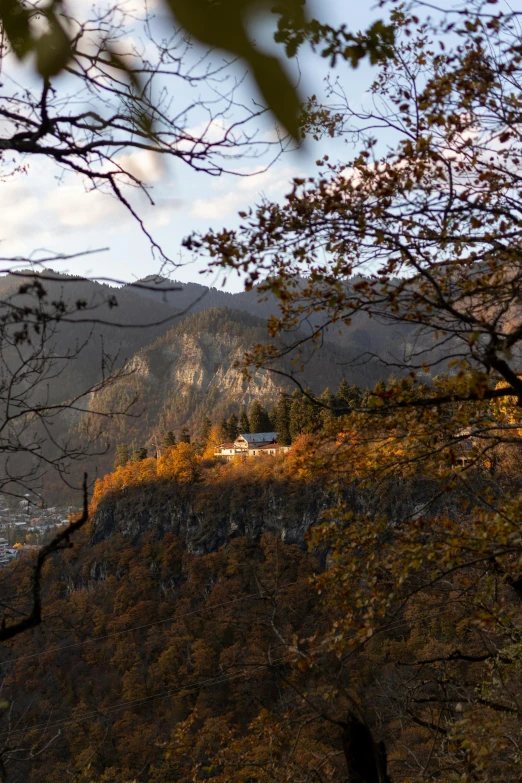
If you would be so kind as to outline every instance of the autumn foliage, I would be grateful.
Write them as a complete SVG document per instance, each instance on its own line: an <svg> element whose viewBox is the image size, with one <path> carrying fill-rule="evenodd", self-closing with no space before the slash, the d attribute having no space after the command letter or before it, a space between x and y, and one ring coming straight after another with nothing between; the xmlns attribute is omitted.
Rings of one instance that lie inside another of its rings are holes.
<svg viewBox="0 0 522 783"><path fill-rule="evenodd" d="M113 492L119 492L135 486L152 483L158 480L163 481L174 481L181 485L193 483L198 477L200 458L193 447L189 444L183 442L167 449L158 459L152 458L131 462L119 467L113 472L96 481L92 501L92 507L94 511L101 500L106 494Z"/></svg>

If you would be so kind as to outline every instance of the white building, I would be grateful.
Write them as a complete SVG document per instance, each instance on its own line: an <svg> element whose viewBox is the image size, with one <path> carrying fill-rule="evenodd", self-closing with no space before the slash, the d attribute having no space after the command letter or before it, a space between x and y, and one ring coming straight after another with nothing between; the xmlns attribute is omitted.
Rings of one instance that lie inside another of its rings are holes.
<svg viewBox="0 0 522 783"><path fill-rule="evenodd" d="M291 447L277 443L278 432L267 432L265 433L239 434L235 441L221 444L216 448L214 454L229 461L236 457L251 457L274 456L286 453Z"/></svg>
<svg viewBox="0 0 522 783"><path fill-rule="evenodd" d="M5 538L0 538L0 566L6 566L8 562L8 558L7 549L8 543Z"/></svg>

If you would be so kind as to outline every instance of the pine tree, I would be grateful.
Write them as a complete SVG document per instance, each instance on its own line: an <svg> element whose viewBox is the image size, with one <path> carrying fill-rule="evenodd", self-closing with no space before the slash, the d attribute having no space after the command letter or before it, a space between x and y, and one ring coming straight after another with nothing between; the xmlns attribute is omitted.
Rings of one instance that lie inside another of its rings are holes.
<svg viewBox="0 0 522 783"><path fill-rule="evenodd" d="M290 415L291 401L289 397L284 391L279 396L278 401L275 407L275 421L274 423L275 429L278 433L278 442L284 445L288 445L291 443L290 424Z"/></svg>
<svg viewBox="0 0 522 783"><path fill-rule="evenodd" d="M263 408L257 399L252 404L249 415L250 431L253 433L270 432L270 422L268 414L265 408Z"/></svg>
<svg viewBox="0 0 522 783"><path fill-rule="evenodd" d="M232 413L228 421L228 429L230 438L233 442L237 437L239 433L238 419L235 413Z"/></svg>
<svg viewBox="0 0 522 783"><path fill-rule="evenodd" d="M200 441L202 446L205 447L209 439L211 433L212 425L211 421L207 416L203 420L200 435Z"/></svg>
<svg viewBox="0 0 522 783"><path fill-rule="evenodd" d="M297 390L292 394L290 412L290 434L293 441L300 434L315 432L320 427L321 423L320 413L321 408L313 402L313 394L310 388L307 387L304 394Z"/></svg>
<svg viewBox="0 0 522 783"><path fill-rule="evenodd" d="M336 399L329 388L327 387L321 394L318 399L323 405L328 406L319 409L319 418L320 426L325 426L333 422Z"/></svg>
<svg viewBox="0 0 522 783"><path fill-rule="evenodd" d="M223 418L220 424L219 429L220 436L221 442L227 442L231 440L229 430L229 424L226 418Z"/></svg>
<svg viewBox="0 0 522 783"><path fill-rule="evenodd" d="M298 436L306 431L306 413L303 394L299 390L295 390L291 396L290 405L289 427L291 440L295 440Z"/></svg>
<svg viewBox="0 0 522 783"><path fill-rule="evenodd" d="M190 444L191 441L191 437L189 432L187 428L186 427L182 427L180 433L180 438L179 436L180 443L183 443Z"/></svg>
<svg viewBox="0 0 522 783"><path fill-rule="evenodd" d="M240 413L239 420L239 432L242 434L250 434L250 424L248 416L245 410L246 409L242 409Z"/></svg>
<svg viewBox="0 0 522 783"><path fill-rule="evenodd" d="M165 436L163 440L163 449L164 451L169 448L176 445L176 438L173 432L169 430L165 435Z"/></svg>
<svg viewBox="0 0 522 783"><path fill-rule="evenodd" d="M360 389L355 385L349 385L344 378L339 385L336 397L336 407L340 409L339 412L341 414L348 413L350 408L360 406L362 399L362 394Z"/></svg>
<svg viewBox="0 0 522 783"><path fill-rule="evenodd" d="M123 467L129 462L130 458L130 452L128 446L125 444L118 444L116 448L116 457L114 466L115 471L118 467Z"/></svg>
<svg viewBox="0 0 522 783"><path fill-rule="evenodd" d="M132 462L138 462L147 459L148 453L147 449L144 447L140 447L133 450L132 456Z"/></svg>

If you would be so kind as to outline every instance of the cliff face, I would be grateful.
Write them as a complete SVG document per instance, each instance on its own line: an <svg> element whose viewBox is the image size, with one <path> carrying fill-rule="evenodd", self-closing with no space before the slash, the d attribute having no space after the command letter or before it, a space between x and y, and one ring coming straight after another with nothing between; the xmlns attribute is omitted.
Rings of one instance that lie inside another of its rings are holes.
<svg viewBox="0 0 522 783"><path fill-rule="evenodd" d="M151 532L160 539L169 532L180 538L188 551L199 555L209 554L236 537L243 536L257 542L263 533L272 533L287 543L305 547L308 530L321 521L323 512L335 506L339 498L327 493L319 480L313 483L291 478L274 464L268 465L265 477L248 472L248 464L242 468L208 476L189 487L167 482L130 487L118 494L107 495L96 509L91 528L91 544L95 545L117 533L134 543L143 535ZM348 507L356 514L362 514L369 520L385 515L389 519L391 530L404 519L424 515L429 505L429 514L454 516L463 514L462 502L469 500L468 494L457 486L442 493L440 483L434 480L413 477L406 479L392 479L372 489L360 487L354 482L338 489ZM488 478L477 476L472 479L477 488L485 488Z"/></svg>
<svg viewBox="0 0 522 783"><path fill-rule="evenodd" d="M140 352L129 362L128 367L133 376L132 381L138 390L139 385L156 387L166 400L174 391L180 395L197 395L203 403L205 396L226 396L231 404L248 406L254 399L265 398L269 400L276 397L279 387L266 372L257 372L248 383L235 365L242 360L245 350L245 341L240 336L223 333L212 334L206 331L199 334L178 333L174 339L161 342L157 347Z"/></svg>
<svg viewBox="0 0 522 783"><path fill-rule="evenodd" d="M242 535L256 542L264 532L271 532L287 543L304 546L307 531L318 522L322 512L329 504L327 496L317 488L304 489L287 482L276 484L270 482L264 486L254 483L238 487L218 485L213 490L205 486L196 486L187 492L174 485L162 484L131 488L121 494L106 497L96 511L92 524L91 545L98 544L117 532L133 542L151 530L160 538L168 531L180 538L191 553L204 555L213 552L234 538Z"/></svg>

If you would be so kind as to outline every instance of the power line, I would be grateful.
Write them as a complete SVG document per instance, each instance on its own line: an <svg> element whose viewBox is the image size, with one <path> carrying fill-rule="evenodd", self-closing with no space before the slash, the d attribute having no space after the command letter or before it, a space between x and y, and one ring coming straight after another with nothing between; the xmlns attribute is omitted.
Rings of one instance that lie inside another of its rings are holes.
<svg viewBox="0 0 522 783"><path fill-rule="evenodd" d="M223 684L266 669L267 665L278 666L291 661L292 657L284 657L266 664L260 664L256 666L249 672L244 671L237 674L210 678L199 683L183 686L139 699L126 701L109 707L101 707L74 718L69 718L56 721L43 723L22 729L16 729L0 734L0 740L19 734L26 734L33 731L58 728L62 726L75 724L91 718L98 718L115 713L130 707L135 707L159 699L176 695L181 692L206 688ZM445 606L433 613L419 617L412 621L402 620L392 623L390 627L395 627L405 624L416 624L441 615L448 611L449 607ZM312 653L325 646L326 640L307 650ZM285 586L291 586L307 580L302 579ZM285 645L281 642L272 649L276 649Z"/></svg>
<svg viewBox="0 0 522 783"><path fill-rule="evenodd" d="M135 707L158 699L170 697L184 691L196 690L222 684L266 669L266 664L260 664L248 673L244 671L234 675L229 675L219 678L210 678L201 682L168 690L151 696L125 702L105 708L101 707L74 718L69 718L51 722L47 722L21 729L16 729L0 734L0 740L4 739L13 735L24 734L41 729L45 730L78 723L89 719L103 717L130 707ZM290 661L292 657L285 657L267 664L272 666L281 665Z"/></svg>
<svg viewBox="0 0 522 783"><path fill-rule="evenodd" d="M25 660L33 659L71 649L80 647L86 644L93 643L106 640L115 636L121 635L161 625L195 615L245 601L263 597L267 595L266 591L255 594L244 596L217 604L190 611L180 615L175 615L168 618L150 623L137 626L97 637L93 637L82 641L40 652L9 659L6 661L0 662L0 666L5 666ZM307 577L293 582L281 585L279 589L290 587L307 581Z"/></svg>

